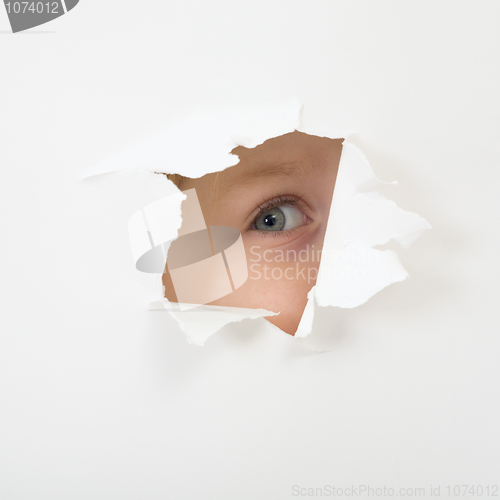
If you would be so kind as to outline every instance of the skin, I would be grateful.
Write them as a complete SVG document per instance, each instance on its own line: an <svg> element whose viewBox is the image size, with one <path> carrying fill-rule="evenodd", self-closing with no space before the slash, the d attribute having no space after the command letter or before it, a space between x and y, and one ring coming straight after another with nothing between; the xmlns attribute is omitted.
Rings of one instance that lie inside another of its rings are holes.
<svg viewBox="0 0 500 500"><path fill-rule="evenodd" d="M323 244L342 147L342 139L335 140L293 132L267 141L253 149L238 147L232 151L240 160L238 164L220 173L209 174L197 179L186 178L180 186L181 190L195 188L207 225L226 225L238 228L242 234L249 270L249 278L239 289L209 304L235 307L262 308L281 313L266 319L287 333L293 335L296 331L307 302L307 294L316 281L320 254ZM254 228L254 222L266 202L278 198L286 201L293 214L294 228L281 231L262 231ZM164 278L167 299L176 300L167 272Z"/></svg>

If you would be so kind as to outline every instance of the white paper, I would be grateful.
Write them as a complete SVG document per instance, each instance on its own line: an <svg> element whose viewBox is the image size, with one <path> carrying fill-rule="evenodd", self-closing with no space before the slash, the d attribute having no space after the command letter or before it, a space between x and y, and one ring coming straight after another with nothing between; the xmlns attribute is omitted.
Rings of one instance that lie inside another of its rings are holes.
<svg viewBox="0 0 500 500"><path fill-rule="evenodd" d="M317 283L309 292L307 305L295 336L302 343L315 327L314 337L322 338L314 319L321 308L353 308L362 304L379 291L391 284L406 279L408 275L395 252L374 248L395 239L405 248L430 227L429 223L417 214L405 211L376 191L386 184L376 178L368 162L360 150L346 139L344 143L326 233ZM84 178L125 169L144 169L152 172L175 173L190 177L199 177L238 164L238 157L230 153L237 145L252 148L267 140L296 130L312 135L337 139L344 135L300 124L300 104L294 100L288 102L241 107L237 109L208 111L189 116L174 127L160 131L149 139L101 162L84 174ZM178 304L171 303L163 297L161 279L157 277L150 287L150 308L162 307L175 319L190 342L201 345L212 335L229 323L275 315L275 313L259 309L235 308L205 305L195 306L188 311L181 311ZM183 197L180 193L171 200L172 217L167 217L162 230L166 238L176 238L180 226L179 215ZM144 237L132 244L134 258L149 245ZM140 226L141 222L137 215L131 219L131 225Z"/></svg>

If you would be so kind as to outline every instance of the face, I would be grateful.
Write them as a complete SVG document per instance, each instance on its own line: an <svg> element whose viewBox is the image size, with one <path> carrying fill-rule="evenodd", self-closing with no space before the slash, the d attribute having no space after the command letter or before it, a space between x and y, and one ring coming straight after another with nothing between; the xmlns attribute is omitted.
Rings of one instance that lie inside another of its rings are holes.
<svg viewBox="0 0 500 500"><path fill-rule="evenodd" d="M248 265L248 279L239 289L209 304L223 306L267 309L281 314L266 318L285 332L293 335L298 326L307 301L307 295L316 280L342 147L342 139L335 140L294 132L267 141L253 149L238 147L232 151L240 160L238 164L219 173L209 174L197 179L186 179L179 188L185 190L195 188L207 226L233 226L241 232ZM164 277L166 297L175 302L175 294L166 273Z"/></svg>

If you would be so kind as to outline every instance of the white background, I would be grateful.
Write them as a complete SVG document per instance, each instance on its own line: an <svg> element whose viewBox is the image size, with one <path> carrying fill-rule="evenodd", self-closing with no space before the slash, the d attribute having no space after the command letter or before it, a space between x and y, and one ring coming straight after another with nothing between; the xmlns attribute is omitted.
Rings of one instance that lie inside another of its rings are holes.
<svg viewBox="0 0 500 500"><path fill-rule="evenodd" d="M308 487L365 485L404 488L439 486L444 499L447 485L500 485L499 318L500 98L498 1L225 1L82 0L68 15L25 33L12 35L5 11L0 11L1 317L0 376L0 499L286 499ZM260 321L236 331L229 328L209 340L204 348L191 346L166 313L146 311L143 291L135 280L127 233L128 216L149 196L147 182L138 182L136 197L127 195L111 177L82 182L77 178L84 169L204 103L295 97L304 103L304 118L339 129L358 131L357 141L382 179L400 181L384 193L405 209L419 212L434 227L400 257L412 278L387 288L363 306L337 315L331 326L337 339L335 351L315 355Z"/></svg>

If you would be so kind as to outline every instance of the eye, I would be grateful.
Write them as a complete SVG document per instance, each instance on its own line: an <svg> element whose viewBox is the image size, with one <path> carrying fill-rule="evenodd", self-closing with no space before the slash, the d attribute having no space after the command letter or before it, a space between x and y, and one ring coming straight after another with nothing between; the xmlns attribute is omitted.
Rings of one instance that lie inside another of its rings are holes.
<svg viewBox="0 0 500 500"><path fill-rule="evenodd" d="M260 214L255 219L252 226L255 230L271 232L285 231L297 228L307 223L307 217L301 209L291 204L283 204L281 205L267 208L262 210Z"/></svg>

